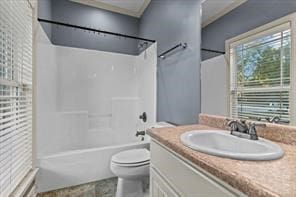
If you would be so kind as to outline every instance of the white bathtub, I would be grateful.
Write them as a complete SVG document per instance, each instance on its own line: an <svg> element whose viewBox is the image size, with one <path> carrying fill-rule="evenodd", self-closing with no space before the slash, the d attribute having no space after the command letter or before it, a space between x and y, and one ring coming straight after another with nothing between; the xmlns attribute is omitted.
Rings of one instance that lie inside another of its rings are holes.
<svg viewBox="0 0 296 197"><path fill-rule="evenodd" d="M116 153L125 150L137 148L149 148L149 142L145 141L143 142L139 142L128 144L104 147L98 148L94 148L71 151L63 152L56 154L51 155L38 159L37 165L40 169L39 173L37 177L38 192L43 192L67 187L77 185L109 178L114 176L109 168L111 156Z"/></svg>

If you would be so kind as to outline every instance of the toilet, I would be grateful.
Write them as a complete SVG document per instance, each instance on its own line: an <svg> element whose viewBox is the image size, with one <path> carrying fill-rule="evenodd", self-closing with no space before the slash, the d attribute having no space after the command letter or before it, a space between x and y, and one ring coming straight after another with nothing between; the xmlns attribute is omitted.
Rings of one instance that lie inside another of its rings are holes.
<svg viewBox="0 0 296 197"><path fill-rule="evenodd" d="M146 149L142 148L143 149L134 149L120 152L112 156L111 161L111 167L110 165L111 170L118 178L118 182L117 186L116 197L144 197L143 186L143 179L149 175L150 156L150 152Z"/></svg>

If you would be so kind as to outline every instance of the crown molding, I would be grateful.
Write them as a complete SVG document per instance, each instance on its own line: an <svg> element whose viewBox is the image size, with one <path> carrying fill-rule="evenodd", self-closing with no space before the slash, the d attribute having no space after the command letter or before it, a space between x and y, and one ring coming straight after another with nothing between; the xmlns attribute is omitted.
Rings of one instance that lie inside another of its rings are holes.
<svg viewBox="0 0 296 197"><path fill-rule="evenodd" d="M152 0L144 0L144 2L142 6L139 10L140 11L136 12L126 9L111 5L105 3L99 2L92 0L70 0L70 1L86 5L98 8L103 9L114 12L122 14L127 15L134 17L140 18L151 1Z"/></svg>

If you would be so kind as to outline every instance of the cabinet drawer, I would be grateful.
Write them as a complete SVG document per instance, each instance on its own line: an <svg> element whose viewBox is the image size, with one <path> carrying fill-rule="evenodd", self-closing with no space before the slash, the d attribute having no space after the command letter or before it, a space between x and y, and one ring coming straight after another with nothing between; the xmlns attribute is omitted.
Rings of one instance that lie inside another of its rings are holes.
<svg viewBox="0 0 296 197"><path fill-rule="evenodd" d="M153 141L151 143L151 166L161 173L165 178L178 193L183 197L229 197L238 196L237 194L224 187L223 185L219 183L185 162L175 155L157 143Z"/></svg>

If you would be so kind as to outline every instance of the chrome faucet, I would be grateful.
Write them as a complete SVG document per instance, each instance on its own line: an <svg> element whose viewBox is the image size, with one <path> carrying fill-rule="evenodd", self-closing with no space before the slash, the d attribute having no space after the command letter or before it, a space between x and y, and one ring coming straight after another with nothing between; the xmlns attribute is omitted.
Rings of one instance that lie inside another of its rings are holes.
<svg viewBox="0 0 296 197"><path fill-rule="evenodd" d="M257 126L265 127L267 125L263 123L260 123L250 122L247 124L245 120L231 120L225 119L229 121L228 122L227 124L230 128L231 135L248 139L253 140L258 140L258 137L256 127Z"/></svg>
<svg viewBox="0 0 296 197"><path fill-rule="evenodd" d="M242 133L247 133L248 129L248 125L247 125L245 120L229 120L227 125L231 128L231 132L236 131Z"/></svg>

